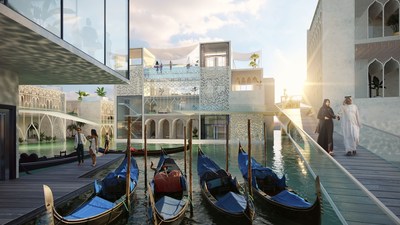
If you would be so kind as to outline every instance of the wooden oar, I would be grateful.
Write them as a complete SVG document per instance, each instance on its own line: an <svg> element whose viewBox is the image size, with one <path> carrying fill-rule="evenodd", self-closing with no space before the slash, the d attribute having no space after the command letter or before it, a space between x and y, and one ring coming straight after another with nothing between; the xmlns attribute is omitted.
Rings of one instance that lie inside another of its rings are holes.
<svg viewBox="0 0 400 225"><path fill-rule="evenodd" d="M158 224L157 219L156 209L154 197L152 191L152 190L149 184L147 184L147 191L149 194L149 198L152 210L152 212L154 223L155 224L157 225Z"/></svg>
<svg viewBox="0 0 400 225"><path fill-rule="evenodd" d="M227 115L226 128L226 170L228 173L229 169L229 118Z"/></svg>
<svg viewBox="0 0 400 225"><path fill-rule="evenodd" d="M186 141L187 137L186 136L186 126L184 126L184 172L186 179L187 177L187 156L186 152L187 148Z"/></svg>
<svg viewBox="0 0 400 225"><path fill-rule="evenodd" d="M147 125L145 125L144 130L144 166L145 182L145 186L147 183Z"/></svg>
<svg viewBox="0 0 400 225"><path fill-rule="evenodd" d="M126 152L127 162L126 181L126 202L129 212L130 210L130 175L131 157L131 153L130 148L131 142L130 137L131 139L131 117L128 117L128 128L127 147Z"/></svg>
<svg viewBox="0 0 400 225"><path fill-rule="evenodd" d="M192 145L193 147L192 140L192 119L190 119L189 126L189 133L190 131L189 140L189 170L190 180L189 178L190 195L189 200L190 198L190 211L192 217L193 215L193 206L192 201L193 197L192 180Z"/></svg>

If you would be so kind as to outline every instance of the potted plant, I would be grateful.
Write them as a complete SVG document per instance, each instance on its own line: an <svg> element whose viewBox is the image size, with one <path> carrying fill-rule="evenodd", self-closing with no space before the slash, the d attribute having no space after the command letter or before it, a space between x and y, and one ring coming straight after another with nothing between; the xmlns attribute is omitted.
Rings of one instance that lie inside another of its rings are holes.
<svg viewBox="0 0 400 225"><path fill-rule="evenodd" d="M259 57L260 56L256 53L254 53L250 56L250 60L251 60L249 64L252 68L257 68L258 64L257 65L257 60Z"/></svg>
<svg viewBox="0 0 400 225"><path fill-rule="evenodd" d="M390 16L389 17L386 23L387 26L390 26L393 31L394 35L398 35L399 33L399 13L397 10L397 12L393 14Z"/></svg>
<svg viewBox="0 0 400 225"><path fill-rule="evenodd" d="M83 96L84 97L90 96L88 95L90 94L84 91L78 90L80 91L76 92L78 95L78 100L81 101L83 100Z"/></svg>
<svg viewBox="0 0 400 225"><path fill-rule="evenodd" d="M378 77L374 76L372 80L372 83L370 85L371 89L375 89L376 91L376 95L375 97L381 96L379 94L379 90L382 88L386 88L383 85L383 81L380 81Z"/></svg>
<svg viewBox="0 0 400 225"><path fill-rule="evenodd" d="M195 127L193 129L193 138L198 138L198 129L199 128Z"/></svg>

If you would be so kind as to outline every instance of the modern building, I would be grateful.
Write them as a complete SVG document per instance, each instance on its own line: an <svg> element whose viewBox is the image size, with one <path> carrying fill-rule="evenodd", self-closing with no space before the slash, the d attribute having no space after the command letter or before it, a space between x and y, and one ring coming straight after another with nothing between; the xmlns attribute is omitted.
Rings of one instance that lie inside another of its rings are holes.
<svg viewBox="0 0 400 225"><path fill-rule="evenodd" d="M400 95L399 68L400 56L399 15L400 2L396 0L340 0L336 1L324 0L319 0L316 10L307 35L307 57L308 61L307 82L304 98L308 104L312 106L314 113L321 107L324 98L329 98L334 111L338 110L346 95L353 96L354 102L359 106L363 125L361 139L361 145L375 152L389 161L400 162L400 151L398 147L400 142L400 132L398 128L400 121L398 114L400 107Z"/></svg>
<svg viewBox="0 0 400 225"><path fill-rule="evenodd" d="M2 0L0 4L0 155L0 180L14 179L18 177L18 145L19 133L17 129L19 111L19 85L55 85L78 84L123 84L129 82L129 0L103 0L100 5L98 0L73 1L69 0L43 1L23 0Z"/></svg>
<svg viewBox="0 0 400 225"><path fill-rule="evenodd" d="M144 125L146 125L146 139L163 139L163 141L175 141L182 142L184 135L184 126L187 130L186 137L192 135L195 140L208 141L225 141L228 135L230 140L238 140L247 141L247 119L251 119L251 130L253 139L261 141L265 139L264 124L269 126L273 123L272 116L275 111L274 100L274 80L270 78L264 78L263 69L259 67L261 52L243 53L231 52L231 42L214 42L210 43L201 43L186 47L163 49L142 48L136 49L131 49L131 85L117 85L116 90L116 139L126 139L126 116L133 117L133 134L136 139L141 140L144 136ZM235 64L240 61L246 61L246 68L236 69ZM189 120L192 120L193 132L189 131Z"/></svg>

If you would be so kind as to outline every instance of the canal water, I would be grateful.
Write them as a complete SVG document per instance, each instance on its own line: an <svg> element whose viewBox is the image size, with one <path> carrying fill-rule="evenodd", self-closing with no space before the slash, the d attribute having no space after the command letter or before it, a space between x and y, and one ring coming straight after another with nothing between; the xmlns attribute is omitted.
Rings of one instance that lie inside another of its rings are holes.
<svg viewBox="0 0 400 225"><path fill-rule="evenodd" d="M274 130L274 136L273 140L269 140L265 150L264 143L252 143L252 155L259 163L270 166L279 176L285 174L288 186L309 201L314 203L315 197L315 187L314 180L306 165L296 151L295 147L287 136L282 134L280 130ZM193 162L192 166L193 182L193 214L188 211L182 224L192 225L199 224L209 225L214 224L233 224L227 222L225 218L219 217L207 207L206 203L202 198L197 175L197 150L199 147L211 158L224 169L225 167L226 157L225 148L225 144L202 144L200 145L194 145L192 154ZM144 178L144 161L141 156L136 158L140 170L138 187L129 218L120 221L119 225L128 224L151 224L148 218L148 200L146 196ZM256 201L256 216L253 224L288 225L295 225L300 223L297 221L292 221L263 209L263 206ZM231 142L229 146L229 171L232 175L237 177L240 183L244 182L239 170L237 159L238 143ZM322 225L341 224L329 203L323 200L323 204ZM176 153L171 155L177 162L180 166L184 171L184 153ZM161 147L171 147L177 145L165 144L148 144L148 149L157 149ZM148 166L151 160L156 165L158 161L158 157L152 156L148 157ZM153 170L147 170L147 180L150 181L153 174ZM100 179L109 171L104 171L104 173L96 175L96 179ZM124 143L115 145L117 149L124 149ZM59 150L47 150L52 155ZM248 148L247 143L241 143L245 150ZM46 151L41 149L41 154L45 154ZM109 169L115 168L118 164L117 163ZM21 153L25 151L22 148ZM140 148L142 146L135 146ZM187 168L189 171L189 164Z"/></svg>

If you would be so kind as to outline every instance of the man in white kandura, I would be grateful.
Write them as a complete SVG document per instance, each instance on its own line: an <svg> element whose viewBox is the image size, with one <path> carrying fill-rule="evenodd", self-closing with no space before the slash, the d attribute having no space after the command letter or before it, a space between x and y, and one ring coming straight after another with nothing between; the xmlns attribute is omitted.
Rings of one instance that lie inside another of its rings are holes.
<svg viewBox="0 0 400 225"><path fill-rule="evenodd" d="M352 103L351 96L345 96L345 99L339 111L339 116L340 116L343 134L344 139L345 151L347 156L356 155L356 149L359 142L359 136L361 125L358 107Z"/></svg>

